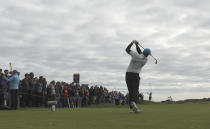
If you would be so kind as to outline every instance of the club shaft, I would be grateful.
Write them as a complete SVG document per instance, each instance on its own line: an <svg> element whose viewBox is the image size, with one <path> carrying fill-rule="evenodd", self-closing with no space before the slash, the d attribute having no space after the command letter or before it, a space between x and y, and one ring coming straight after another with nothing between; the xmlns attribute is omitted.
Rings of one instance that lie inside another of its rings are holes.
<svg viewBox="0 0 210 129"><path fill-rule="evenodd" d="M145 48L138 43L138 45L144 49Z"/></svg>
<svg viewBox="0 0 210 129"><path fill-rule="evenodd" d="M157 60L153 55L149 55L156 60L157 62Z"/></svg>

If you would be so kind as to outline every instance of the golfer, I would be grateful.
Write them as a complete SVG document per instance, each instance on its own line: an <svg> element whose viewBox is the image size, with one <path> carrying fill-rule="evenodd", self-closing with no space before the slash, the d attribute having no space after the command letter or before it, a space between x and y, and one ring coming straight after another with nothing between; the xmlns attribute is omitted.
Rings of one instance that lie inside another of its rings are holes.
<svg viewBox="0 0 210 129"><path fill-rule="evenodd" d="M128 88L129 94L130 114L131 113L133 112L138 113L142 111L137 107L136 103L138 99L139 93L140 76L139 75L143 66L147 63L147 59L148 55L151 55L151 53L150 49L146 48L144 50L142 54L142 52L138 45L139 44L138 41L134 40L127 46L126 51L131 57L131 60L126 72L126 83ZM135 44L137 52L131 50L131 48L133 44Z"/></svg>

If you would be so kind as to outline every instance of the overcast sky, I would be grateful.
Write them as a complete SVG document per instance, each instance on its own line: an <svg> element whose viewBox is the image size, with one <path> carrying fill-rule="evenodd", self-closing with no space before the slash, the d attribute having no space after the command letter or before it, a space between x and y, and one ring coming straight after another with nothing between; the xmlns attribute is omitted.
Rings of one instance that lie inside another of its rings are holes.
<svg viewBox="0 0 210 129"><path fill-rule="evenodd" d="M134 39L138 40L143 46L152 50L153 56L157 58L159 62L156 66L154 60L150 57L147 64L143 69L141 73L141 79L140 90L145 94L145 98L148 98L147 92L153 91L153 100L158 101L167 99L170 96L176 100L194 98L210 97L210 15L209 0L114 0L110 1L104 0L0 0L0 67L3 69L9 69L9 62L12 62L14 68L21 72L21 79L25 73L33 71L36 77L42 75L46 77L48 81L53 80L71 82L73 73L80 73L81 77L81 83L87 83L93 85L102 85L111 90L119 90L126 94L127 90L125 79L125 72L130 60L130 56L126 54L125 49L130 42Z"/></svg>

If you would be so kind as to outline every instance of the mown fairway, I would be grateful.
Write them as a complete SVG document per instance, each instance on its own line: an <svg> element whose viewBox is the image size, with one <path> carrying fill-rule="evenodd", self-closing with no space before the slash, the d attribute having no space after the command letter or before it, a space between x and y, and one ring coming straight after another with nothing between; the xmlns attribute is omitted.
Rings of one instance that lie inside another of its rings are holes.
<svg viewBox="0 0 210 129"><path fill-rule="evenodd" d="M17 111L12 111L0 110L0 129L210 129L210 104L150 104L146 105L142 105L141 108L143 112L139 114L129 114L128 106L116 107L117 106L104 105L103 109L101 106L77 109L59 109L58 108L56 112L52 112L48 109L21 109Z"/></svg>

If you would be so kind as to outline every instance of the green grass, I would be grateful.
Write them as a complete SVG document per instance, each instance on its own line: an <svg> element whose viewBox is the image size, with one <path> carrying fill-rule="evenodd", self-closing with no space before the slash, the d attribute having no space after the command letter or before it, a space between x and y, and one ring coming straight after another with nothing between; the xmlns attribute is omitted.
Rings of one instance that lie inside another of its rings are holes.
<svg viewBox="0 0 210 129"><path fill-rule="evenodd" d="M0 110L0 129L209 129L210 127L209 120L210 122L210 104L147 104L145 105L140 105L143 112L139 114L129 114L128 106L119 107L108 105L98 106L94 106L90 108L70 109L59 109L58 108L56 112L52 112L48 109L39 108L27 109L21 109L17 111L12 111Z"/></svg>

